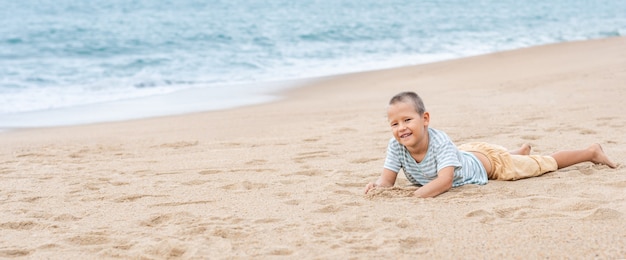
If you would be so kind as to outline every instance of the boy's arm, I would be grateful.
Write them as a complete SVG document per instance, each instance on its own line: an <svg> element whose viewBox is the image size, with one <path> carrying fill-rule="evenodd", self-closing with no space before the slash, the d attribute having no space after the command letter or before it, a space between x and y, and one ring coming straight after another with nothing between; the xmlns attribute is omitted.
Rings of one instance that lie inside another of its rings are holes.
<svg viewBox="0 0 626 260"><path fill-rule="evenodd" d="M395 183L397 177L397 173L388 169L384 168L383 172L376 182L371 182L366 185L364 192L367 194L367 192L377 187L392 187Z"/></svg>
<svg viewBox="0 0 626 260"><path fill-rule="evenodd" d="M414 195L418 196L423 198L434 197L447 191L452 187L454 176L454 167L450 166L442 169L438 172L437 176L434 180L423 186L414 192Z"/></svg>

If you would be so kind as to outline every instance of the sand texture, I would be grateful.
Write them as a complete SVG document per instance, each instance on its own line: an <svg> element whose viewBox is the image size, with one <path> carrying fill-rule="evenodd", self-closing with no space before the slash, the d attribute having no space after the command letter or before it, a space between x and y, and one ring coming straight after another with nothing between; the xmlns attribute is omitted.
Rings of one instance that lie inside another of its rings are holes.
<svg viewBox="0 0 626 260"><path fill-rule="evenodd" d="M617 259L626 257L626 152L626 38L605 39L543 46L437 63L318 79L309 85L281 94L286 98L274 103L229 110L124 122L42 129L27 129L0 134L0 258L53 259L256 259L261 258L310 259L382 258L391 259L529 259L544 258ZM411 197L413 189L401 174L395 187L363 195L365 183L376 180L381 171L390 134L385 112L389 97L405 89L419 92L431 114L431 127L446 131L457 144L472 141L486 141L512 148L530 142L534 154L548 154L558 150L583 148L597 141L619 166L615 169L590 163L575 165L540 177L511 182L493 181L484 186L466 185L429 200Z"/></svg>

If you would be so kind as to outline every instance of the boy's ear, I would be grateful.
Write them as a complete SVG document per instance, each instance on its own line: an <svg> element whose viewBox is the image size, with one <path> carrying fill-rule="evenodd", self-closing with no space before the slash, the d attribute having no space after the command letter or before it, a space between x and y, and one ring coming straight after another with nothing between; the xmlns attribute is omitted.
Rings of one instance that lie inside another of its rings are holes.
<svg viewBox="0 0 626 260"><path fill-rule="evenodd" d="M429 121L430 117L429 112L424 112L423 116L424 126L428 126L429 125Z"/></svg>

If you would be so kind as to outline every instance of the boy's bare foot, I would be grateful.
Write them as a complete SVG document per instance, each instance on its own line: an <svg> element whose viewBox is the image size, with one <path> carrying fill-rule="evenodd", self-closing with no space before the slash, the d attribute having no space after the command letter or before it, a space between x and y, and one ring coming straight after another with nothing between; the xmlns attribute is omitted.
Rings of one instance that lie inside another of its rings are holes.
<svg viewBox="0 0 626 260"><path fill-rule="evenodd" d="M588 149L592 152L593 156L592 157L591 162L598 164L603 164L608 166L611 168L617 168L617 165L609 159L605 153L600 145L601 144L595 144L591 145Z"/></svg>
<svg viewBox="0 0 626 260"><path fill-rule="evenodd" d="M515 150L513 150L509 151L510 154L519 155L529 155L531 151L532 147L527 143L524 143L521 147Z"/></svg>

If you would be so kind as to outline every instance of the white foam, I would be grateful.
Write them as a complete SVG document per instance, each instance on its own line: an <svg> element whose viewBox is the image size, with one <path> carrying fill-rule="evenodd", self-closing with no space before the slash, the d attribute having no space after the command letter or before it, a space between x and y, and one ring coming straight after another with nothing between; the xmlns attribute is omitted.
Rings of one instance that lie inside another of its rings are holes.
<svg viewBox="0 0 626 260"><path fill-rule="evenodd" d="M0 129L30 128L86 124L117 121L173 115L204 111L220 110L275 101L281 97L271 93L298 83L292 81L287 82L267 83L262 86L234 85L215 89L211 88L198 88L188 89L167 94L86 105L20 113L0 114Z"/></svg>

